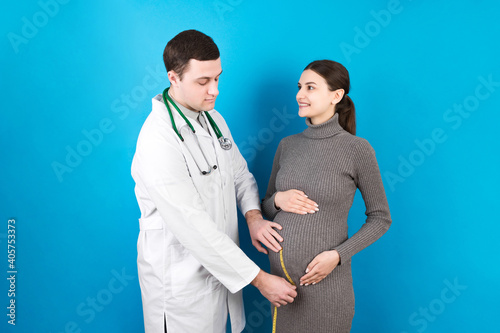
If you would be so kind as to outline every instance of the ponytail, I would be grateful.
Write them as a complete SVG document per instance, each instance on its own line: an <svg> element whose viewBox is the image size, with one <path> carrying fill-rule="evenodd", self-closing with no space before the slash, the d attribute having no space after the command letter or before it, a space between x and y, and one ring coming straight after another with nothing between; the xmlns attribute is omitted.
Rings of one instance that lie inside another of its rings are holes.
<svg viewBox="0 0 500 333"><path fill-rule="evenodd" d="M349 74L346 68L341 64L337 62L329 60L318 60L310 63L304 70L312 70L325 79L331 91L334 91L338 89L344 89L344 96L340 102L335 105L335 112L339 114L339 123L342 128L353 135L355 135L356 131L355 110L354 103L348 95L350 86Z"/></svg>
<svg viewBox="0 0 500 333"><path fill-rule="evenodd" d="M349 96L345 94L341 101L337 104L335 108L335 112L339 114L339 123L342 128L354 136L356 132L355 106L352 100Z"/></svg>

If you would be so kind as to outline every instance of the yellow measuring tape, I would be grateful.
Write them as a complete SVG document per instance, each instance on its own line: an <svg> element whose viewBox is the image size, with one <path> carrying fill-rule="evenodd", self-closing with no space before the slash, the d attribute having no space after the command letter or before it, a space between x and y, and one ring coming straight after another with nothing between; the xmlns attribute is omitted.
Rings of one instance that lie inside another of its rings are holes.
<svg viewBox="0 0 500 333"><path fill-rule="evenodd" d="M281 265L284 273L290 283L295 286L295 284L289 275L285 267L284 261L283 258L283 250L282 248L279 252ZM276 305L274 309L273 322L273 326L272 333L275 333L276 331L277 312L277 308Z"/></svg>

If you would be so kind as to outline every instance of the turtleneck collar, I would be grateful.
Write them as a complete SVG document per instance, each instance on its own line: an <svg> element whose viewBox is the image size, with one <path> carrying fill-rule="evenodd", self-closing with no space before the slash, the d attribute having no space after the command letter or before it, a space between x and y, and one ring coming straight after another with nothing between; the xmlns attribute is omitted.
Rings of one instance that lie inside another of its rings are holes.
<svg viewBox="0 0 500 333"><path fill-rule="evenodd" d="M302 133L307 137L315 139L318 139L330 137L345 131L340 125L338 121L338 114L335 112L334 116L325 122L317 125L312 124L310 118L306 118L306 123L308 127Z"/></svg>

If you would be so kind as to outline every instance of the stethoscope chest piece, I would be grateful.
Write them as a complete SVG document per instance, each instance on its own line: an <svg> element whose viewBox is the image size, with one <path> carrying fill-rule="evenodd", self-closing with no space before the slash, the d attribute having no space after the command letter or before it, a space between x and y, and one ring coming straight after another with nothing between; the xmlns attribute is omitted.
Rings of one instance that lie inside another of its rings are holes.
<svg viewBox="0 0 500 333"><path fill-rule="evenodd" d="M218 140L222 149L226 150L230 150L232 147L232 143L230 139L223 137L219 137Z"/></svg>

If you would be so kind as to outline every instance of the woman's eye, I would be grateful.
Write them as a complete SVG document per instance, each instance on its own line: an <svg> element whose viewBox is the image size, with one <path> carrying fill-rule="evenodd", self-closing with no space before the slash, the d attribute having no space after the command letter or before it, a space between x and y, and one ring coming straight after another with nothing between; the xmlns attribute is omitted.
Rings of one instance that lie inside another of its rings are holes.
<svg viewBox="0 0 500 333"><path fill-rule="evenodd" d="M312 90L315 88L311 86L308 86L307 88L308 90Z"/></svg>

